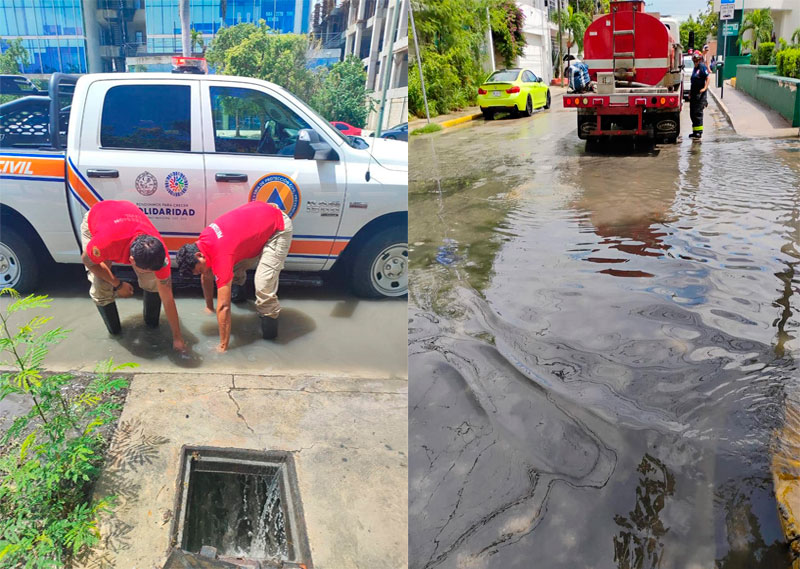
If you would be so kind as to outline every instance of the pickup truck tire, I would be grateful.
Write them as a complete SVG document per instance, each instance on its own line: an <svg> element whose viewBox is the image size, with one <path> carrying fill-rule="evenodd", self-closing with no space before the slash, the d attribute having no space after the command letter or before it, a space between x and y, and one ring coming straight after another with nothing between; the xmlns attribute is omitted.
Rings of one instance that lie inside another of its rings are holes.
<svg viewBox="0 0 800 569"><path fill-rule="evenodd" d="M0 288L12 288L21 294L27 294L33 291L38 283L39 269L35 254L26 241L15 230L5 224L0 235Z"/></svg>
<svg viewBox="0 0 800 569"><path fill-rule="evenodd" d="M408 252L407 233L404 227L391 227L376 234L365 243L358 252L352 265L351 280L352 288L357 295L366 298L400 297L407 294L408 284Z"/></svg>

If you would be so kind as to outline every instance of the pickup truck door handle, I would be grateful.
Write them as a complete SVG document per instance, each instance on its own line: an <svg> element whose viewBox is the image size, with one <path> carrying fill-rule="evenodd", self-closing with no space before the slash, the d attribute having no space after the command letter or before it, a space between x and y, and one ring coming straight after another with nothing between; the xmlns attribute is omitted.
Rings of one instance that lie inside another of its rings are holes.
<svg viewBox="0 0 800 569"><path fill-rule="evenodd" d="M119 178L119 174L118 170L114 169L88 169L87 171L88 177L95 178Z"/></svg>
<svg viewBox="0 0 800 569"><path fill-rule="evenodd" d="M220 182L247 182L248 178L247 174L235 173L215 173L215 181Z"/></svg>

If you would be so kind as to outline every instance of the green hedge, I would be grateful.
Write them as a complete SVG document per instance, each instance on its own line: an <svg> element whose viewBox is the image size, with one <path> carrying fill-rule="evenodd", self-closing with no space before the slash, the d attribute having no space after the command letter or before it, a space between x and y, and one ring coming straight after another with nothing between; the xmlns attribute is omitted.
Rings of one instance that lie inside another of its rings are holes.
<svg viewBox="0 0 800 569"><path fill-rule="evenodd" d="M775 42L764 42L759 44L757 50L751 54L751 65L769 65L771 61L775 48Z"/></svg>
<svg viewBox="0 0 800 569"><path fill-rule="evenodd" d="M800 47L795 48L791 48L780 51L776 54L777 75L785 77L800 79Z"/></svg>

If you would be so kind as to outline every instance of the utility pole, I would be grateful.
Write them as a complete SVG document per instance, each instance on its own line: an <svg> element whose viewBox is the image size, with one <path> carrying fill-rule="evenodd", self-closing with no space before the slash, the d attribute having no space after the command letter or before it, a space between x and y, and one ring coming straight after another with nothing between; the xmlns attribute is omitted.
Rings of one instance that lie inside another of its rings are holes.
<svg viewBox="0 0 800 569"><path fill-rule="evenodd" d="M386 98L389 82L394 63L394 54L393 50L397 33L399 18L399 14L401 10L403 1L409 1L409 5L411 0L396 0L395 5L395 9L392 21L392 26L390 30L388 46L389 50L387 56L386 63L383 67L383 85L378 122L375 134L376 139L380 137L385 109Z"/></svg>
<svg viewBox="0 0 800 569"><path fill-rule="evenodd" d="M423 72L422 68L422 64L419 51L418 40L416 32L413 11L412 1L409 0L409 14L412 31L420 78L427 119L427 123L430 124L430 117Z"/></svg>
<svg viewBox="0 0 800 569"><path fill-rule="evenodd" d="M561 69L562 57L562 45L563 41L562 30L562 0L557 0L558 4L557 8L558 28L558 59L556 65L556 73L558 78L562 79L561 84L563 86L563 77Z"/></svg>

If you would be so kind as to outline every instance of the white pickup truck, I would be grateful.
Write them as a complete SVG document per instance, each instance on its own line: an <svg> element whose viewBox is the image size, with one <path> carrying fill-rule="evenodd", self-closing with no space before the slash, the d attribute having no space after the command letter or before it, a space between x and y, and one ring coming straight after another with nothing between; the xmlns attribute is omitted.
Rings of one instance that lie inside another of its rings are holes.
<svg viewBox="0 0 800 569"><path fill-rule="evenodd" d="M381 139L356 139L344 136L299 99L277 85L249 78L178 74L135 73L129 74L52 75L48 96L30 95L0 106L0 287L12 287L22 292L34 291L49 256L57 263L81 263L79 229L84 214L94 203L109 199L135 202L151 219L173 254L218 216L252 199L277 203L293 219L294 235L286 266L287 271L327 271L338 265L347 271L356 294L368 297L394 297L406 294L408 274L407 219L408 156L406 143Z"/></svg>

